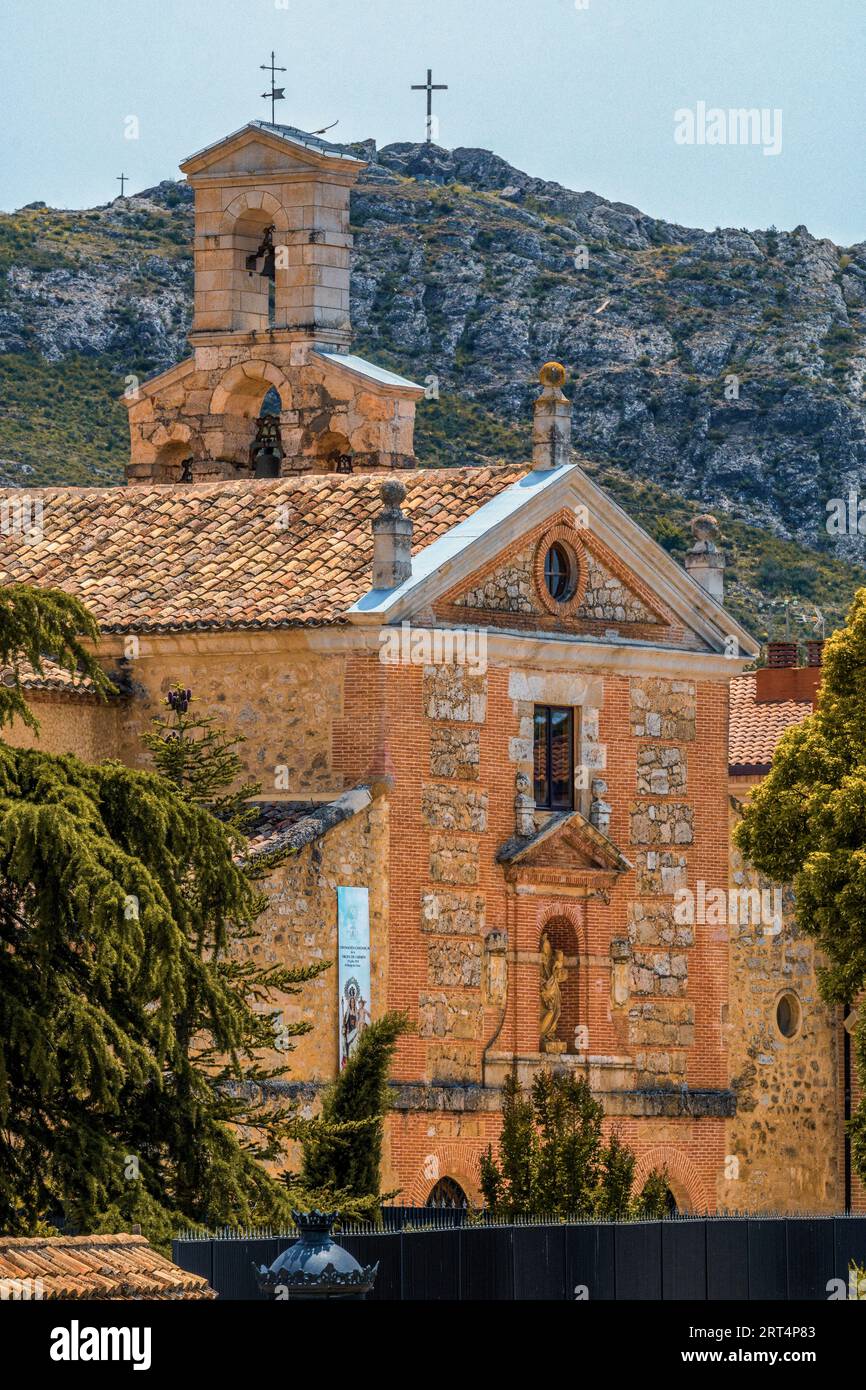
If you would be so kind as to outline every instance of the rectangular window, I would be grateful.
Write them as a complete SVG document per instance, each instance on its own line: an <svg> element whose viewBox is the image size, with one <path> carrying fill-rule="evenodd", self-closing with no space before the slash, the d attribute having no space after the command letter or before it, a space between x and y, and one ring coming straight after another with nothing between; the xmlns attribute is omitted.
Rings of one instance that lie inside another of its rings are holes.
<svg viewBox="0 0 866 1390"><path fill-rule="evenodd" d="M574 713L571 708L536 706L534 720L534 742L535 800L537 808L561 811L574 809Z"/></svg>

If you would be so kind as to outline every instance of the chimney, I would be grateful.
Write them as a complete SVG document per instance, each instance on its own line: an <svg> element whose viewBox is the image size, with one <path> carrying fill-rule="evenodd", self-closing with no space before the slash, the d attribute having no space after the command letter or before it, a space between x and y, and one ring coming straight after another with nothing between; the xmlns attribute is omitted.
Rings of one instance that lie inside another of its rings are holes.
<svg viewBox="0 0 866 1390"><path fill-rule="evenodd" d="M767 665L755 671L756 700L757 704L791 701L816 704L818 691L821 683L823 641L807 641L807 666L798 666L798 642L790 640L767 642Z"/></svg>
<svg viewBox="0 0 866 1390"><path fill-rule="evenodd" d="M383 482L380 489L380 496L384 505L382 511L373 519L372 528L374 541L372 587L377 590L391 590L410 578L412 573L411 548L414 523L401 510L401 504L406 495L406 489L398 479L391 478Z"/></svg>
<svg viewBox="0 0 866 1390"><path fill-rule="evenodd" d="M821 667L823 663L823 657L824 639L818 640L809 640L806 642L807 654L807 665L810 667Z"/></svg>
<svg viewBox="0 0 866 1390"><path fill-rule="evenodd" d="M787 640L783 641L778 640L767 642L767 668L780 669L796 668L798 661L798 642Z"/></svg>
<svg viewBox="0 0 866 1390"><path fill-rule="evenodd" d="M571 462L571 424L572 404L564 395L561 389L566 380L566 372L563 366L555 362L547 362L538 374L543 388L535 403L533 430L533 469L537 471L550 471Z"/></svg>
<svg viewBox="0 0 866 1390"><path fill-rule="evenodd" d="M719 527L716 518L706 513L692 519L691 528L696 542L685 557L685 568L691 576L715 601L721 604L724 599L724 580L725 556L716 543L719 537Z"/></svg>

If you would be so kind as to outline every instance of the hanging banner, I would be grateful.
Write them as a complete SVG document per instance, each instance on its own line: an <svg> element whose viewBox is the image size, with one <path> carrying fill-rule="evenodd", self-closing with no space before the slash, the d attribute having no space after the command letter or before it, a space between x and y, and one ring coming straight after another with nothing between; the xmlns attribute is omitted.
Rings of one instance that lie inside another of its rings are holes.
<svg viewBox="0 0 866 1390"><path fill-rule="evenodd" d="M337 887L338 924L339 1048L339 1063L341 1071L355 1048L363 1030L370 1023L370 963L369 890L365 887Z"/></svg>

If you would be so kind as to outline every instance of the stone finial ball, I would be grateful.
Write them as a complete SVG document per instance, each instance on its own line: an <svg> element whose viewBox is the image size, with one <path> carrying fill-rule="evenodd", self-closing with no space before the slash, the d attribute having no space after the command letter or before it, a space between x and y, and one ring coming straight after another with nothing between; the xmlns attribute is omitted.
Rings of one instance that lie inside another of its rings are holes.
<svg viewBox="0 0 866 1390"><path fill-rule="evenodd" d="M701 514L693 518L691 525L692 533L698 541L716 541L719 536L719 524L716 518L709 514Z"/></svg>
<svg viewBox="0 0 866 1390"><path fill-rule="evenodd" d="M544 364L539 373L540 382L545 386L562 388L566 382L567 376L565 368L558 362L551 361Z"/></svg>
<svg viewBox="0 0 866 1390"><path fill-rule="evenodd" d="M383 482L380 489L380 497L386 508L390 510L398 509L406 496L406 489L402 482L394 477Z"/></svg>

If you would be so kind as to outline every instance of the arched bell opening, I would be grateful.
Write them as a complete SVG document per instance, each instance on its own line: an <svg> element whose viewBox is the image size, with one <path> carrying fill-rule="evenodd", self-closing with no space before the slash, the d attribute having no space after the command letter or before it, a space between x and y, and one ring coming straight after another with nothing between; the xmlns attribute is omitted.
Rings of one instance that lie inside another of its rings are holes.
<svg viewBox="0 0 866 1390"><path fill-rule="evenodd" d="M221 236L221 246L228 244L232 252L230 321L229 326L233 331L264 332L278 326L278 268L282 271L281 280L286 275L282 262L286 253L280 247L280 238L271 208L245 208L235 219L229 231Z"/></svg>
<svg viewBox="0 0 866 1390"><path fill-rule="evenodd" d="M280 476L283 460L288 452L282 424L292 407L291 386L271 363L248 363L231 368L213 392L210 417L218 437L213 446L214 452L242 475L261 477Z"/></svg>
<svg viewBox="0 0 866 1390"><path fill-rule="evenodd" d="M309 450L304 450L312 455L314 471L325 473L350 473L354 471L351 447L348 438L342 433L328 429L310 438Z"/></svg>
<svg viewBox="0 0 866 1390"><path fill-rule="evenodd" d="M195 452L191 441L172 441L160 448L152 470L152 482L159 484L169 484L190 483L194 482Z"/></svg>

